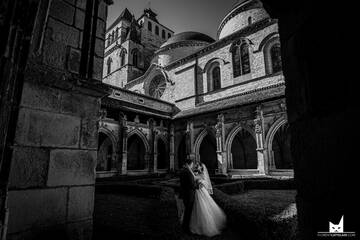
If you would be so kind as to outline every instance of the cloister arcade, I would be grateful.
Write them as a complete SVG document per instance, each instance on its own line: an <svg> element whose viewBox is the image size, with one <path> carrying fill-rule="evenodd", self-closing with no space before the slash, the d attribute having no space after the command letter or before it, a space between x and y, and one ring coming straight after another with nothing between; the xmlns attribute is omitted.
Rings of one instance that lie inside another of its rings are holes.
<svg viewBox="0 0 360 240"><path fill-rule="evenodd" d="M206 164L211 174L229 175L235 177L250 175L292 175L293 166L290 151L290 140L289 127L285 112L265 114L260 118L256 115L251 119L232 119L233 112L217 114L205 118L209 120L203 125L204 117L189 119L170 120L148 118L134 114L129 114L133 119L123 118L119 124L119 120L103 117L100 122L97 172L99 177L126 174L142 174L174 172L181 168L185 159L189 158ZM139 122L139 118L143 119L143 122ZM263 112L270 111L264 108Z"/></svg>

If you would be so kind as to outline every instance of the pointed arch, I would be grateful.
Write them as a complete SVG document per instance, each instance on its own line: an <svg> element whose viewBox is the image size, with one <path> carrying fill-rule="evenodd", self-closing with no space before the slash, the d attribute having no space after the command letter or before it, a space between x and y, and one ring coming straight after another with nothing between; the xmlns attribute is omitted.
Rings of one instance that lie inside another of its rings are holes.
<svg viewBox="0 0 360 240"><path fill-rule="evenodd" d="M230 169L234 169L234 166L232 154L232 147L235 139L241 131L245 131L245 133L247 133L251 135L251 139L250 142L252 139L253 145L252 143L254 149L250 149L252 152L252 150L256 152L256 139L255 132L249 127L244 124L239 124L233 128L228 135L225 142L225 150L227 155L228 167ZM241 146L243 147L242 151L245 151L246 146ZM243 145L243 143L239 141L240 145ZM242 154L247 154L244 152L242 152ZM257 162L257 157L256 160Z"/></svg>
<svg viewBox="0 0 360 240"><path fill-rule="evenodd" d="M161 135L163 134L158 134L157 136L156 134L154 145L154 150L156 154L157 160L157 169L165 169L169 168L170 164L169 151L168 141L165 136Z"/></svg>
<svg viewBox="0 0 360 240"><path fill-rule="evenodd" d="M269 169L272 170L276 170L275 158L273 150L273 143L276 135L280 128L281 128L287 124L288 124L287 118L286 116L282 116L282 117L275 121L270 128L266 136L265 141L265 146L267 150L268 160Z"/></svg>
<svg viewBox="0 0 360 240"><path fill-rule="evenodd" d="M198 136L196 140L194 145L195 147L196 161L204 163L207 167L210 173L215 173L216 169L218 169L217 152L216 138L214 130L210 128L205 128Z"/></svg>
<svg viewBox="0 0 360 240"><path fill-rule="evenodd" d="M135 130L130 131L128 134L127 138L129 139L131 136L136 135L142 140L145 146L146 152L149 153L150 151L150 145L148 141L148 140L143 132L138 129L133 129Z"/></svg>
<svg viewBox="0 0 360 240"><path fill-rule="evenodd" d="M98 132L98 151L97 158L96 171L110 171L114 169L116 169L116 162L117 144L117 140L116 138L110 130L103 127L100 127L99 131Z"/></svg>

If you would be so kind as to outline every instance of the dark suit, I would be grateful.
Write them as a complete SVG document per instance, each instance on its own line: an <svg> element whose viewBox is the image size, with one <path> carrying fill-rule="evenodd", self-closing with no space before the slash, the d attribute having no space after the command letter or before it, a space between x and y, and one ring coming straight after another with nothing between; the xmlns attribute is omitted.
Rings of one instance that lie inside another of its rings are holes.
<svg viewBox="0 0 360 240"><path fill-rule="evenodd" d="M184 167L181 172L180 175L180 198L183 199L184 204L185 208L183 222L183 230L189 233L190 231L189 226L190 228L190 220L194 202L196 185L195 180L193 175L187 167Z"/></svg>

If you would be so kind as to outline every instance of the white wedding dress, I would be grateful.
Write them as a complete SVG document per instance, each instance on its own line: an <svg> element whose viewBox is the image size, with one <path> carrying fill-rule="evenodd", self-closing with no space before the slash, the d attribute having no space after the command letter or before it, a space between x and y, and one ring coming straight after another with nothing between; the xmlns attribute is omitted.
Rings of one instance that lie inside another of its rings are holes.
<svg viewBox="0 0 360 240"><path fill-rule="evenodd" d="M220 234L226 225L226 216L224 212L216 203L210 195L210 192L212 195L212 188L211 183L206 166L202 164L204 170L202 174L198 176L194 176L203 186L195 191L195 198L190 223L190 231L195 234L204 235L210 237Z"/></svg>

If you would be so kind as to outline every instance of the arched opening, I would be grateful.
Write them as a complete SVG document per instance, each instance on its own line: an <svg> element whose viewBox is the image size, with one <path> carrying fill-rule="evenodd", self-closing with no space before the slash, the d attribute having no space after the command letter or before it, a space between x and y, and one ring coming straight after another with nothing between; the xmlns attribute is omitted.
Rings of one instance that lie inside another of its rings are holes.
<svg viewBox="0 0 360 240"><path fill-rule="evenodd" d="M221 81L220 68L221 67L218 66L214 67L212 71L213 85L213 90L216 90L221 88Z"/></svg>
<svg viewBox="0 0 360 240"><path fill-rule="evenodd" d="M120 56L120 63L121 67L125 65L126 54L126 50L122 50Z"/></svg>
<svg viewBox="0 0 360 240"><path fill-rule="evenodd" d="M137 49L134 49L132 55L133 61L133 65L136 67L138 67L138 62L139 54Z"/></svg>
<svg viewBox="0 0 360 240"><path fill-rule="evenodd" d="M159 27L157 26L155 26L155 34L158 35L159 35Z"/></svg>
<svg viewBox="0 0 360 240"><path fill-rule="evenodd" d="M146 149L143 140L136 134L131 135L128 140L127 159L127 169L130 170L144 170L145 168L145 159Z"/></svg>
<svg viewBox="0 0 360 240"><path fill-rule="evenodd" d="M256 148L257 148L255 139L253 137L247 130L241 128L235 136L232 142L231 148L231 152L233 167L233 169L257 169L257 163L258 165Z"/></svg>
<svg viewBox="0 0 360 240"><path fill-rule="evenodd" d="M159 137L157 144L157 168L160 169L167 169L169 166L169 159L166 145L164 141L160 138Z"/></svg>
<svg viewBox="0 0 360 240"><path fill-rule="evenodd" d="M111 69L112 59L110 56L107 61L107 74L109 75L111 73Z"/></svg>
<svg viewBox="0 0 360 240"><path fill-rule="evenodd" d="M272 69L272 73L276 73L282 70L281 55L280 43L277 43L273 45L270 50L271 62Z"/></svg>
<svg viewBox="0 0 360 240"><path fill-rule="evenodd" d="M266 74L273 74L282 71L282 70L281 49L279 39L278 37L274 37L269 40L266 43L263 50L264 52L265 66Z"/></svg>
<svg viewBox="0 0 360 240"><path fill-rule="evenodd" d="M101 132L99 134L98 141L99 145L98 146L98 151L97 162L96 171L110 171L115 168L116 168L115 164L113 161L114 148L111 139L105 134Z"/></svg>
<svg viewBox="0 0 360 240"><path fill-rule="evenodd" d="M247 74L251 72L250 63L249 49L249 45L245 42L241 40L237 42L231 47L233 66L233 73L234 77L238 77L238 76Z"/></svg>
<svg viewBox="0 0 360 240"><path fill-rule="evenodd" d="M291 139L289 127L288 123L281 125L281 127L276 131L272 144L272 148L275 167L277 169L293 169L293 163L291 155L290 143Z"/></svg>
<svg viewBox="0 0 360 240"><path fill-rule="evenodd" d="M185 161L186 157L186 138L187 137L183 136L179 144L178 150L177 152L178 168L181 169Z"/></svg>
<svg viewBox="0 0 360 240"><path fill-rule="evenodd" d="M216 145L216 141L215 137L210 134L206 134L206 135L201 142L199 151L200 161L205 164L209 171L209 173L215 173L215 171L218 167L217 160Z"/></svg>
<svg viewBox="0 0 360 240"><path fill-rule="evenodd" d="M212 63L211 64L207 70L207 88L208 92L214 91L221 88L221 71L219 62L216 61Z"/></svg>

